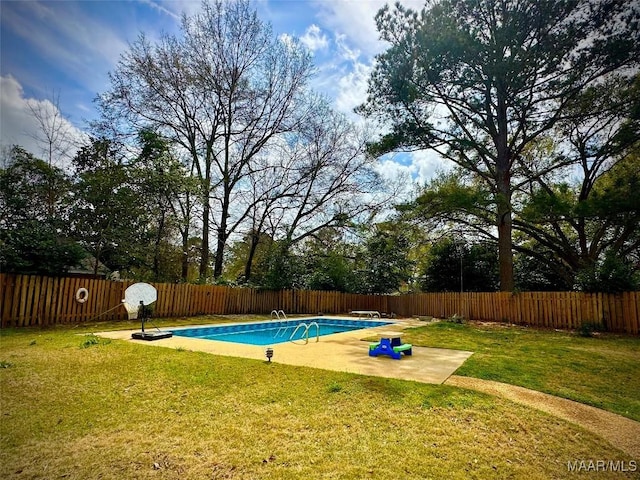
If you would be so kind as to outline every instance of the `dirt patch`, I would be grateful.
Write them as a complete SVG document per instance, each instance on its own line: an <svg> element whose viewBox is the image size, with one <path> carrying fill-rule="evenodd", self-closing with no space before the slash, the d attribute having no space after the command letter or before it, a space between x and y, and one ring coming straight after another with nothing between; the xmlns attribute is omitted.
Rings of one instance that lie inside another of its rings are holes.
<svg viewBox="0 0 640 480"><path fill-rule="evenodd" d="M520 387L498 382L454 375L444 383L448 385L475 390L508 399L512 401L532 407L576 424L604 438L614 446L636 459L640 458L640 423L622 416L580 403Z"/></svg>

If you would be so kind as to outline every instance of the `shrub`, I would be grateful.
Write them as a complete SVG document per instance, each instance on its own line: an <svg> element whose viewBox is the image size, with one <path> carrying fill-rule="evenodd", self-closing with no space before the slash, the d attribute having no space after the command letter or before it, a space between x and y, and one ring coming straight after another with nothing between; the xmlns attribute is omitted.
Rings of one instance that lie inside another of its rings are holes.
<svg viewBox="0 0 640 480"><path fill-rule="evenodd" d="M594 322L582 322L582 323L578 331L579 335L583 337L593 337L594 332L598 332L602 330L601 324Z"/></svg>
<svg viewBox="0 0 640 480"><path fill-rule="evenodd" d="M625 291L632 291L636 290L640 287L640 283L637 272L635 272L630 262L609 252L605 257L603 261L599 262L592 267L586 268L577 275L576 280L577 287L582 291L591 292L618 293Z"/></svg>

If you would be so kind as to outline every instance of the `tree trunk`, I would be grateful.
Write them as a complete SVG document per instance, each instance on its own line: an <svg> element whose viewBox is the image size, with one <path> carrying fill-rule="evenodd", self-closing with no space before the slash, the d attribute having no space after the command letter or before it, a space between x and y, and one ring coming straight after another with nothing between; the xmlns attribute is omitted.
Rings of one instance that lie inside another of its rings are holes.
<svg viewBox="0 0 640 480"><path fill-rule="evenodd" d="M226 242L226 221L223 221L224 225L218 229L217 246L215 257L214 268L214 273L213 273L215 280L221 276L222 272L224 254L224 250Z"/></svg>
<svg viewBox="0 0 640 480"><path fill-rule="evenodd" d="M214 278L216 279L220 277L222 273L224 255L224 251L227 239L227 218L229 217L230 199L230 188L225 184L225 189L221 212L220 224L218 230L217 245L214 268Z"/></svg>
<svg viewBox="0 0 640 480"><path fill-rule="evenodd" d="M188 229L185 229L182 234L182 250L181 273L181 279L185 284L188 279L188 269L189 251L188 253L189 247L188 242L189 236Z"/></svg>
<svg viewBox="0 0 640 480"><path fill-rule="evenodd" d="M500 291L513 291L515 286L514 282L513 265L512 240L512 215L510 201L510 185L508 172L501 172L503 178L498 180L497 218L498 238L498 253L500 281Z"/></svg>
<svg viewBox="0 0 640 480"><path fill-rule="evenodd" d="M209 243L210 223L209 219L210 213L210 208L208 194L203 206L203 222L202 235L201 256L199 270L199 278L201 282L205 282L207 278L209 266Z"/></svg>
<svg viewBox="0 0 640 480"><path fill-rule="evenodd" d="M201 248L201 256L199 270L199 278L200 282L205 283L207 279L209 271L209 267L210 249L209 245L210 227L210 205L211 183L211 154L208 149L205 166L204 191L202 196L203 212L202 243Z"/></svg>
<svg viewBox="0 0 640 480"><path fill-rule="evenodd" d="M514 280L512 242L511 178L511 169L512 155L508 143L508 130L506 98L502 81L497 81L498 96L497 101L497 136L495 140L496 154L496 211L497 215L496 222L498 230L498 253L500 284L500 291L513 291L515 286Z"/></svg>
<svg viewBox="0 0 640 480"><path fill-rule="evenodd" d="M98 246L95 250L95 253L93 265L93 274L97 276L99 264L100 262L99 258L100 258L102 250L102 246Z"/></svg>
<svg viewBox="0 0 640 480"><path fill-rule="evenodd" d="M245 265L245 269L244 276L246 282L249 282L252 272L252 265L253 261L259 242L260 237L259 236L259 232L253 231L251 234L251 242L247 260Z"/></svg>
<svg viewBox="0 0 640 480"><path fill-rule="evenodd" d="M163 211L160 218L157 235L155 240L153 260L153 265L152 270L155 281L159 281L160 249L160 246L162 238L164 234L165 216Z"/></svg>

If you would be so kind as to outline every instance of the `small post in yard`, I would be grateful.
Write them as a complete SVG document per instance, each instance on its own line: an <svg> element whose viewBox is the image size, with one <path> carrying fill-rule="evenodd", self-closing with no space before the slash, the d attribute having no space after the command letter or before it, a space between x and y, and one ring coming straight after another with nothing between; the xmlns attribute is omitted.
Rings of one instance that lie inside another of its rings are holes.
<svg viewBox="0 0 640 480"><path fill-rule="evenodd" d="M144 334L144 324L146 319L145 316L145 310L144 303L141 299L140 302L138 309L138 316L140 317L141 321L141 329L143 336Z"/></svg>

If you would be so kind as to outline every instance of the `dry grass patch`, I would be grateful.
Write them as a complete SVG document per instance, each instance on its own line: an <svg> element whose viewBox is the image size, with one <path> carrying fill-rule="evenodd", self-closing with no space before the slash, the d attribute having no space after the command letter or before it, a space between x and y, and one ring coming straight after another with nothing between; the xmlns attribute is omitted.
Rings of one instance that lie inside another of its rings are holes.
<svg viewBox="0 0 640 480"><path fill-rule="evenodd" d="M2 404L0 431L0 478L173 478L188 479L215 478L345 478L349 479L374 478L562 478L567 476L567 462L583 459L629 460L598 437L552 417L489 396L447 386L439 386L311 369L193 352L143 346L119 341L93 343L82 349L86 337L76 335L73 329L6 331L0 340L1 360L12 366L0 369ZM598 478L624 478L625 475L604 473Z"/></svg>

